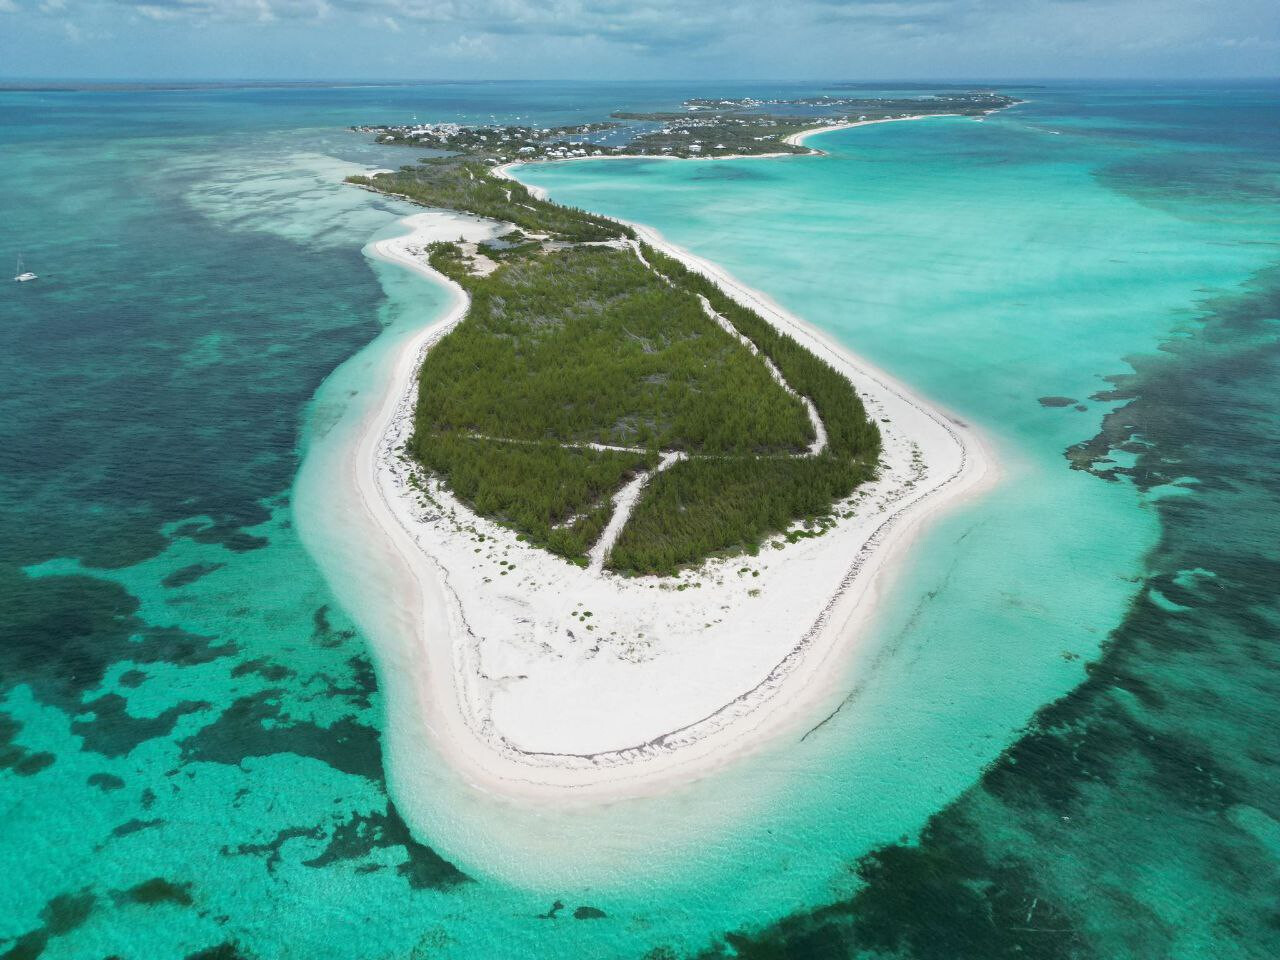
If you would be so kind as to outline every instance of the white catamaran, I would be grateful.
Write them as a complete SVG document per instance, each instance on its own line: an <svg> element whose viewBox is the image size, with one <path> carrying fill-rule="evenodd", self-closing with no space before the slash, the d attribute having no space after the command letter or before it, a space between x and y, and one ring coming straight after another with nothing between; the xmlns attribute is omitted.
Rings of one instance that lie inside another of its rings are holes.
<svg viewBox="0 0 1280 960"><path fill-rule="evenodd" d="M28 271L24 271L22 257L20 254L17 259L17 264L15 272L14 281L19 282L25 282L38 279L35 273Z"/></svg>

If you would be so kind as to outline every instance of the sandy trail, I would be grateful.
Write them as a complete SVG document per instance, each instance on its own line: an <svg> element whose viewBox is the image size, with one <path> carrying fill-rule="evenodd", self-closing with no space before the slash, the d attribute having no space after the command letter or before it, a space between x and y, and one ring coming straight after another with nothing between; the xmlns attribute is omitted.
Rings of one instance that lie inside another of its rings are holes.
<svg viewBox="0 0 1280 960"><path fill-rule="evenodd" d="M660 463L652 470L643 472L622 487L614 497L614 511L600 538L590 551L588 571L598 575L602 574L605 561L629 519L643 489L657 473L664 471L685 456L676 450L662 453Z"/></svg>

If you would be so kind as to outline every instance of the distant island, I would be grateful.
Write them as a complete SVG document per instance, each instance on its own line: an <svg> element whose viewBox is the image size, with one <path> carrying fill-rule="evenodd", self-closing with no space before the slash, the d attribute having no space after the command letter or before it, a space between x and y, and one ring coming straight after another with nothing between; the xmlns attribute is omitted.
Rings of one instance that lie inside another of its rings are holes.
<svg viewBox="0 0 1280 960"><path fill-rule="evenodd" d="M349 177L351 183L432 209L406 221L412 232L374 245L374 254L449 283L456 301L449 315L406 346L385 418L371 423L359 473L366 503L396 543L426 598L422 640L437 744L473 777L502 792L630 792L722 755L749 717L752 730L792 721L798 704L831 689L829 663L870 610L867 598L892 542L905 542L924 510L979 487L989 475L978 445L968 432L715 267L667 243L650 229L557 204L513 179L512 164L596 156L583 138L618 136L621 124L640 123L605 155L694 157L732 148L752 156L805 153L804 136L833 127L953 114L980 117L1017 101L990 92L904 100L822 98L822 103L690 100L681 114L617 114L607 122L538 130L508 126L358 127L380 141L450 152L399 169ZM781 106L846 112L796 118L770 112Z"/></svg>
<svg viewBox="0 0 1280 960"><path fill-rule="evenodd" d="M516 125L463 125L452 123L356 126L353 131L374 135L378 142L443 151L495 165L517 160L558 159L593 156L667 156L690 158L812 153L792 139L805 131L831 126L938 115L982 116L1021 102L1016 98L992 92L967 92L915 98L816 97L786 100L728 99L691 99L684 102L684 111L650 112L615 112L609 121L545 128ZM797 112L775 113L777 107Z"/></svg>

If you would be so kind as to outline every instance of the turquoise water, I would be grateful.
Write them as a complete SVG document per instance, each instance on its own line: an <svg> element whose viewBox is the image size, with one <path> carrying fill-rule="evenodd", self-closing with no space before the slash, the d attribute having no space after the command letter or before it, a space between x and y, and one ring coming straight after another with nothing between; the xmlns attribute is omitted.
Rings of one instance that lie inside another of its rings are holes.
<svg viewBox="0 0 1280 960"><path fill-rule="evenodd" d="M556 198L643 222L720 264L987 433L1004 469L998 490L933 527L913 550L827 724L671 797L558 817L526 815L474 797L426 758L402 756L406 731L388 729L380 689L390 667L354 625L339 571L359 568L360 544L344 542L342 518L295 517L294 502L316 503L336 440L358 417L395 344L440 311L440 290L359 254L408 209L335 184L351 168L403 161L340 130L361 121L539 116L547 123L670 104L698 89L494 84L264 91L0 93L7 172L0 199L5 236L43 279L0 293L0 592L0 776L6 808L0 850L20 882L0 897L0 949L14 956L249 957L742 956L1272 956L1280 826L1276 738L1277 431L1277 89L1064 87L1027 92L1034 102L985 121L927 120L824 135L826 157L688 164L615 161L524 170ZM330 530L319 565L299 539L298 523Z"/></svg>

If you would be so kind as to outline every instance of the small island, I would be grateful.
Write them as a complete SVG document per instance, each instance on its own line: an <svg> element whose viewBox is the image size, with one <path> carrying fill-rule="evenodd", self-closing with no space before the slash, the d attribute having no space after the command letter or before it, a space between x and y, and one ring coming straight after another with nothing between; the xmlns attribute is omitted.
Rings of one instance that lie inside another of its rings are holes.
<svg viewBox="0 0 1280 960"><path fill-rule="evenodd" d="M500 792L622 794L648 788L757 740L756 734L796 722L799 702L821 703L849 649L847 638L871 613L870 594L893 544L906 542L925 510L978 488L988 476L980 449L968 431L715 267L667 243L651 230L554 203L514 179L509 165L536 139L539 159L557 160L567 131L501 127L429 132L451 154L349 180L355 185L413 201L434 211L408 218L409 235L375 244L375 254L446 282L455 293L454 309L409 346L388 416L374 424L365 502L398 542L423 594L423 683L437 746L471 777ZM750 137L758 153L808 152L798 122L751 112ZM686 103L689 129L705 118L719 143L754 104L735 100ZM920 101L882 101L876 122L927 116ZM1009 100L985 94L955 98L957 110L980 116ZM654 150L654 137L686 136L666 118L663 133L638 133L622 151ZM380 139L423 144L419 133L367 126ZM612 122L573 129L586 136L617 131Z"/></svg>

